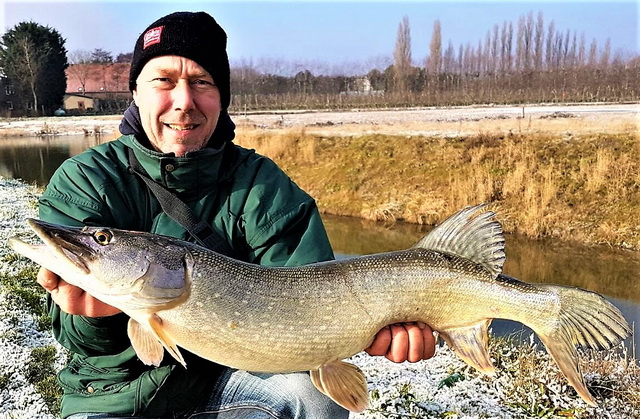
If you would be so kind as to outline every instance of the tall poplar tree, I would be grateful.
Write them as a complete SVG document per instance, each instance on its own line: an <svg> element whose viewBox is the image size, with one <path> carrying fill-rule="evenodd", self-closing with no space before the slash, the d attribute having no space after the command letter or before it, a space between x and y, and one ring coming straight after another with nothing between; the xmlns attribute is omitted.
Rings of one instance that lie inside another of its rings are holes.
<svg viewBox="0 0 640 419"><path fill-rule="evenodd" d="M399 91L404 92L408 90L408 79L410 75L412 67L411 38L408 16L404 16L402 21L399 25L397 33L396 43L394 53L394 72L396 84Z"/></svg>
<svg viewBox="0 0 640 419"><path fill-rule="evenodd" d="M433 28L429 51L430 51L429 57L427 63L427 68L429 72L435 75L440 74L442 67L442 46L441 25L439 20L435 20Z"/></svg>

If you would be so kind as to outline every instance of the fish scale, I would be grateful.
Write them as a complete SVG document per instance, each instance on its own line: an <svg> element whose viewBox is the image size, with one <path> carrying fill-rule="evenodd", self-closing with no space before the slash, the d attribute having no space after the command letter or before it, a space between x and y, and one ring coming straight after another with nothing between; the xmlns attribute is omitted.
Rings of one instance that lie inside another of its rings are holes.
<svg viewBox="0 0 640 419"><path fill-rule="evenodd" d="M365 410L368 400L367 381L359 369L343 360L365 349L379 330L392 323L418 321L431 325L464 362L489 375L495 371L487 349L488 328L493 317L517 321L531 328L539 337L573 387L588 404L596 404L581 375L575 345L608 350L627 336L631 330L619 310L597 293L565 286L526 283L501 273L505 257L503 232L493 213L481 205L463 208L439 225L410 249L295 267L266 267L238 261L176 238L99 227L71 228L33 220L28 221L45 245L30 245L16 238L9 240L12 248L130 316L128 334L141 362L158 366L164 357L163 348L184 366L181 348L223 365L251 371L276 373L308 370L315 387L352 412Z"/></svg>

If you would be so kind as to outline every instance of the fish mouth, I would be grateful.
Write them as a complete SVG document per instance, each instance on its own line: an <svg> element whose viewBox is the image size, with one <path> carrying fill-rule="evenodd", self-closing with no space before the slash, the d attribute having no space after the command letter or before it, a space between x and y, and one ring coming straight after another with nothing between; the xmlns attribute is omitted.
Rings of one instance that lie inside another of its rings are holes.
<svg viewBox="0 0 640 419"><path fill-rule="evenodd" d="M90 270L84 260L91 258L95 254L91 248L76 238L86 236L81 234L84 229L75 227L68 227L49 223L39 220L28 218L27 223L59 261L76 270L80 270L84 274L89 274Z"/></svg>

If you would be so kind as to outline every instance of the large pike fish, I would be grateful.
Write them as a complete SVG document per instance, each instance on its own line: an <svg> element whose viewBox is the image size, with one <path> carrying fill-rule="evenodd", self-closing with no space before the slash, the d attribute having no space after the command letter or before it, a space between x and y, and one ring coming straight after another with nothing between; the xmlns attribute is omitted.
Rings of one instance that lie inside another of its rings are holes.
<svg viewBox="0 0 640 419"><path fill-rule="evenodd" d="M487 350L488 326L494 317L524 323L537 334L571 384L588 404L597 405L581 375L575 346L609 349L630 334L629 326L617 308L595 293L571 287L525 283L501 274L505 258L503 231L494 214L480 206L465 208L442 223L410 249L295 267L275 268L243 263L176 238L99 227L69 228L32 219L27 221L45 245L31 245L12 237L9 244L15 250L130 316L128 334L142 363L159 365L165 350L184 365L179 347L221 364L250 371L278 373L309 370L314 386L344 407L357 412L365 409L368 402L367 383L359 369L343 360L365 349L383 326L399 322L420 321L429 324L466 363L487 374L495 371Z"/></svg>

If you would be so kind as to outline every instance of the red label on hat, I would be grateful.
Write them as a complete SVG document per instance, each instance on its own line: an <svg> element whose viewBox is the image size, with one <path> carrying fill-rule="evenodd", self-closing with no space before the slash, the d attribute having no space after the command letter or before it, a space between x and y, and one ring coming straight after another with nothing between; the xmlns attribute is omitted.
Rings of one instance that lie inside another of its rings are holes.
<svg viewBox="0 0 640 419"><path fill-rule="evenodd" d="M143 49L145 49L150 46L155 44L160 43L163 26L159 26L151 29L146 32L144 36L144 40Z"/></svg>

